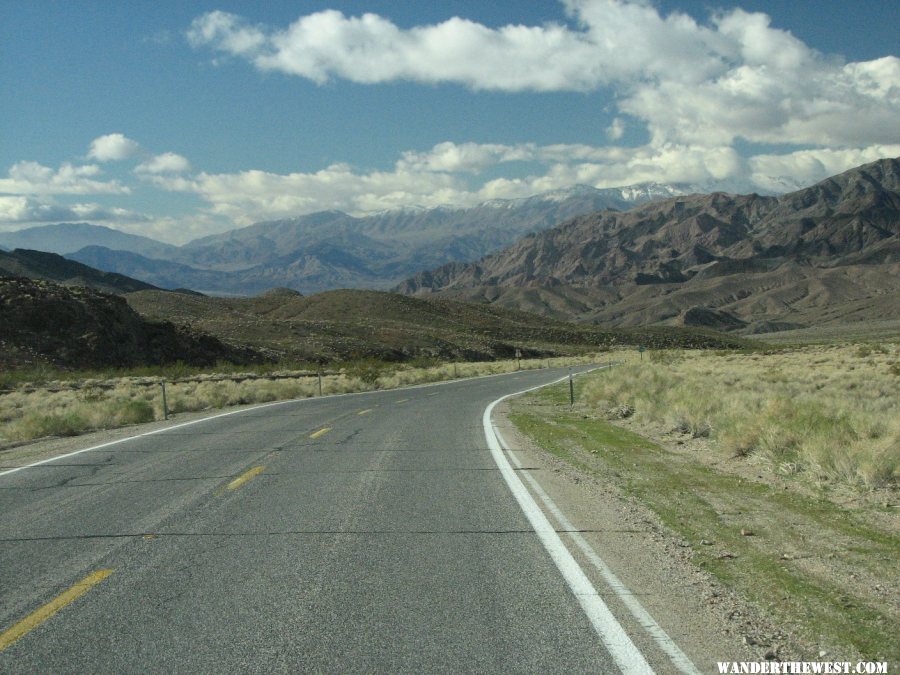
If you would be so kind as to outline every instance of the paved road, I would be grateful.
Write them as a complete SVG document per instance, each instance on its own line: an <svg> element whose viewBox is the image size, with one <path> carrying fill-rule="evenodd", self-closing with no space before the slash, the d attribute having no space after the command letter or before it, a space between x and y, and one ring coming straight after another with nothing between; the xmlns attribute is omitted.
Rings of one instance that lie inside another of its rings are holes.
<svg viewBox="0 0 900 675"><path fill-rule="evenodd" d="M0 477L0 633L66 592L83 594L0 652L0 672L467 671L614 672L616 668L587 617L512 496L488 450L482 425L484 406L500 396L558 378L563 372L544 370L403 390L309 400L260 408L135 439Z"/></svg>

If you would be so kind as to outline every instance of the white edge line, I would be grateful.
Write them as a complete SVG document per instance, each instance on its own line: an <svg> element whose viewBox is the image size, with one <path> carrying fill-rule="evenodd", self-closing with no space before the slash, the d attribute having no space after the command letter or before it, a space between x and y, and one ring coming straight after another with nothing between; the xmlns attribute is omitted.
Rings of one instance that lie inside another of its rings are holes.
<svg viewBox="0 0 900 675"><path fill-rule="evenodd" d="M569 375L557 380L498 398L487 406L482 417L485 436L493 458L507 484L551 558L568 584L604 645L622 672L627 675L643 675L654 671L615 618L590 581L511 466L502 449L492 424L491 415L495 406L508 398L567 380Z"/></svg>
<svg viewBox="0 0 900 675"><path fill-rule="evenodd" d="M452 384L460 382L499 376L532 372L537 372L543 369L528 369L506 373L494 373L485 375L404 386L386 390L378 390L329 395L320 397L316 396L265 403L202 418L111 441L105 443L41 460L18 467L0 471L0 477L12 474L27 469L129 441L212 420L227 416L238 414L273 406L332 398L369 395L386 392L429 387Z"/></svg>
<svg viewBox="0 0 900 675"><path fill-rule="evenodd" d="M543 489L535 478L526 472L521 474L544 504L547 509L559 522L562 529L567 530L570 537L599 572L609 587L613 590L637 621L668 656L676 668L687 675L701 675L699 671L691 660L653 618L630 590L615 574ZM521 463L501 433L495 429L498 439L516 468L521 468Z"/></svg>

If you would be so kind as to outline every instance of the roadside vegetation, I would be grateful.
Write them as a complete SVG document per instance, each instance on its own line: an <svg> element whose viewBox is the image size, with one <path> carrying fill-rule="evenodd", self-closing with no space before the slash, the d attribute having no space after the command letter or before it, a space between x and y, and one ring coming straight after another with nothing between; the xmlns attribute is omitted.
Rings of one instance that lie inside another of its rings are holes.
<svg viewBox="0 0 900 675"><path fill-rule="evenodd" d="M771 354L716 351L653 351L644 363L629 363L606 376L592 378L583 391L587 402L595 410L677 430L694 437L708 437L715 442L714 449L724 457L743 457L781 475L794 475L821 485L834 484L874 488L897 484L900 470L900 345L876 343L786 350Z"/></svg>
<svg viewBox="0 0 900 675"><path fill-rule="evenodd" d="M567 386L555 386L512 401L511 420L540 446L654 512L678 550L687 550L693 563L760 608L791 636L788 644L766 644L759 653L803 655L811 660L857 657L897 662L900 658L895 632L900 618L900 528L897 475L900 454L898 345L865 344L810 348L765 354L674 352L646 353L642 362L630 354L624 365L576 379L576 405L570 409Z"/></svg>
<svg viewBox="0 0 900 675"><path fill-rule="evenodd" d="M0 377L0 445L47 437L76 435L88 432L163 419L161 382L165 379L169 414L203 411L231 406L317 396L320 392L316 364L295 363L288 366L261 365L250 368L224 365L211 370L189 367L182 364L122 371L89 371L67 372L45 367L23 371L13 371ZM518 368L531 369L582 363L595 358L585 356L479 362L448 363L434 359L417 359L401 364L372 359L362 359L329 365L322 369L321 393L325 395L386 389L451 379L512 372Z"/></svg>

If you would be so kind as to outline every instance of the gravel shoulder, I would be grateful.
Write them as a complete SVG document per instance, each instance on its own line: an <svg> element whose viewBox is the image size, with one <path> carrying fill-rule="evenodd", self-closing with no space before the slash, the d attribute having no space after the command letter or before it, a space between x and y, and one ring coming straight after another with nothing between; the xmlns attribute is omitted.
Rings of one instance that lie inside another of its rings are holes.
<svg viewBox="0 0 900 675"><path fill-rule="evenodd" d="M655 513L625 491L612 477L584 470L548 452L516 427L509 419L510 405L495 408L494 419L504 438L520 460L613 572L638 599L647 611L703 673L717 672L717 661L763 661L768 651L781 646L787 637L759 611L691 562L691 552L685 542L666 528ZM599 593L658 672L678 672L656 647L614 593L592 571L591 563L580 559L583 568L591 577ZM782 649L779 658L790 655Z"/></svg>
<svg viewBox="0 0 900 675"><path fill-rule="evenodd" d="M701 440L670 433L596 418L576 404L574 411L551 389L514 399L495 414L504 435L537 480L587 538L614 573L636 594L649 612L703 672L715 672L717 660L885 660L897 664L896 644L889 635L899 619L897 512L885 494L870 495L852 505L850 497L841 494L843 504L822 500L784 480L770 481L752 466L722 466Z"/></svg>

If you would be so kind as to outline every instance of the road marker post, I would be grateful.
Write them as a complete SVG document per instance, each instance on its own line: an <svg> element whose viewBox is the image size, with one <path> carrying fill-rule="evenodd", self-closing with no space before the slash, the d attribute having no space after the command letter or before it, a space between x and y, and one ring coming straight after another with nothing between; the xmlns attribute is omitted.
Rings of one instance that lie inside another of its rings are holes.
<svg viewBox="0 0 900 675"><path fill-rule="evenodd" d="M318 397L322 397L323 394L322 389L322 377L321 370L317 370L317 379Z"/></svg>
<svg viewBox="0 0 900 675"><path fill-rule="evenodd" d="M574 395L574 383L572 369L570 366L569 371L569 383L570 403L570 407L574 407L575 398Z"/></svg>
<svg viewBox="0 0 900 675"><path fill-rule="evenodd" d="M166 385L165 380L161 380L160 384L162 391L162 403L164 418L164 420L168 420L169 416L169 412L167 404Z"/></svg>

